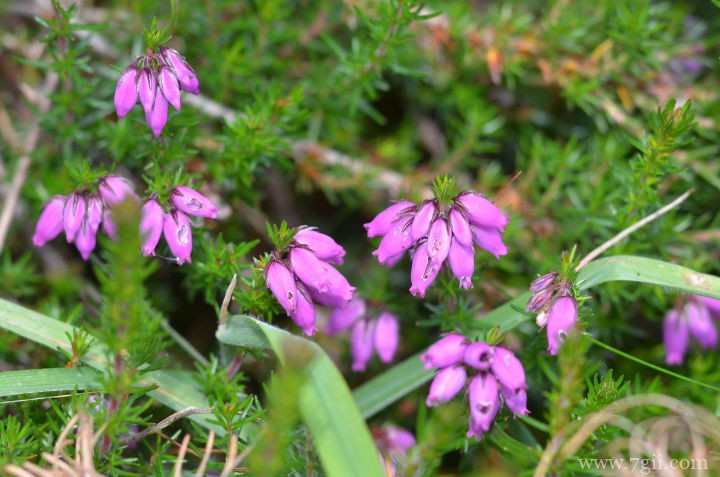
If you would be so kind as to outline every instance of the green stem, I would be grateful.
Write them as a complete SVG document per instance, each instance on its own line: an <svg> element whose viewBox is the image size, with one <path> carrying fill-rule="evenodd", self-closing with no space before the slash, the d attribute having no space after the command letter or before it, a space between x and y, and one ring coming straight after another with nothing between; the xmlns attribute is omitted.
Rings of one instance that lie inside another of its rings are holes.
<svg viewBox="0 0 720 477"><path fill-rule="evenodd" d="M598 340L589 334L585 334L590 338L591 342L616 354L652 369L684 381L709 389L720 392L720 388L706 383L701 382L678 373L674 372L638 358L613 347Z"/></svg>

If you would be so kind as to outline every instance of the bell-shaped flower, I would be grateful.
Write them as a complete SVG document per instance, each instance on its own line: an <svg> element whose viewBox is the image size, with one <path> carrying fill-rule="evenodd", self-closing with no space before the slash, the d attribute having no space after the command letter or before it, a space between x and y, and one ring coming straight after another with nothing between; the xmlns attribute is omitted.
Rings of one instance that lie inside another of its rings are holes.
<svg viewBox="0 0 720 477"><path fill-rule="evenodd" d="M298 230L294 237L294 241L307 247L313 252L318 259L334 264L339 265L343 265L343 258L345 254L345 250L330 237L311 228L305 227Z"/></svg>
<svg viewBox="0 0 720 477"><path fill-rule="evenodd" d="M396 453L405 454L408 450L416 445L416 439L412 433L404 429L397 426L393 426L389 425L384 427L384 440L386 444L386 450L391 453L398 452Z"/></svg>
<svg viewBox="0 0 720 477"><path fill-rule="evenodd" d="M138 200L133 190L131 183L126 179L117 175L106 175L98 181L98 191L103 201L110 206L115 205L124 201L128 197Z"/></svg>
<svg viewBox="0 0 720 477"><path fill-rule="evenodd" d="M720 318L720 300L718 299L702 296L696 295L696 297L702 304L706 306L711 313L716 319Z"/></svg>
<svg viewBox="0 0 720 477"><path fill-rule="evenodd" d="M427 290L437 276L440 269L439 267L434 267L431 258L428 254L428 242L424 242L415 248L412 260L411 273L411 284L410 293L414 296L424 297Z"/></svg>
<svg viewBox="0 0 720 477"><path fill-rule="evenodd" d="M387 265L396 263L399 258L407 250L412 246L410 225L413 218L408 217L398 220L392 228L385 234L378 247L379 248L371 254L377 258L380 264Z"/></svg>
<svg viewBox="0 0 720 477"><path fill-rule="evenodd" d="M178 81L173 70L168 66L164 64L160 64L157 71L158 84L160 91L166 99L176 110L180 110L181 107L180 92Z"/></svg>
<svg viewBox="0 0 720 477"><path fill-rule="evenodd" d="M162 94L157 94L154 102L151 108L145 110L146 114L146 121L156 137L160 137L161 134L167 122L168 108L168 102Z"/></svg>
<svg viewBox="0 0 720 477"><path fill-rule="evenodd" d="M103 232L113 240L118 240L118 233L117 226L114 221L112 211L108 208L104 208L103 212L102 223L102 228Z"/></svg>
<svg viewBox="0 0 720 477"><path fill-rule="evenodd" d="M471 227L461 208L455 206L451 206L448 217L453 238L467 247L472 248L472 244L473 240Z"/></svg>
<svg viewBox="0 0 720 477"><path fill-rule="evenodd" d="M375 323L374 330L374 347L380 359L384 363L391 363L398 348L399 338L399 328L397 318L392 314L384 310L378 317Z"/></svg>
<svg viewBox="0 0 720 477"><path fill-rule="evenodd" d="M331 335L339 333L349 329L357 320L365 316L366 310L366 301L356 295L344 308L335 308L330 315L325 331L326 334Z"/></svg>
<svg viewBox="0 0 720 477"><path fill-rule="evenodd" d="M302 247L291 247L289 254L289 262L293 272L299 280L301 280L304 284L320 293L327 293L330 286L328 270L331 266L317 258L314 253L307 249Z"/></svg>
<svg viewBox="0 0 720 477"><path fill-rule="evenodd" d="M427 238L427 253L431 260L431 267L439 270L443 263L447 257L450 248L451 238L449 227L447 221L443 216L434 220L430 227Z"/></svg>
<svg viewBox="0 0 720 477"><path fill-rule="evenodd" d="M679 365L683 363L685 354L688 348L689 342L689 328L686 319L675 309L670 309L665 316L663 326L663 339L666 356L666 363L669 365Z"/></svg>
<svg viewBox="0 0 720 477"><path fill-rule="evenodd" d="M429 234L430 227L438 212L438 204L436 200L425 200L418 209L416 214L414 215L411 227L411 239L413 243Z"/></svg>
<svg viewBox="0 0 720 477"><path fill-rule="evenodd" d="M493 255L498 259L502 256L507 254L507 248L502 241L501 233L498 230L474 225L472 228L473 241L481 248L487 251Z"/></svg>
<svg viewBox="0 0 720 477"><path fill-rule="evenodd" d="M498 207L478 193L467 191L457 195L454 199L455 202L463 207L466 212L467 219L473 224L479 226L503 231L505 227L509 222L509 218L502 213Z"/></svg>
<svg viewBox="0 0 720 477"><path fill-rule="evenodd" d="M119 79L116 88L114 96L114 103L118 118L124 117L134 106L137 103L138 97L137 79L140 71L135 62L124 70Z"/></svg>
<svg viewBox="0 0 720 477"><path fill-rule="evenodd" d="M481 373L476 375L472 378L468 387L468 396L470 411L470 422L467 437L475 437L477 441L489 430L500 406L498 384L495 377L489 373Z"/></svg>
<svg viewBox="0 0 720 477"><path fill-rule="evenodd" d="M464 366L450 366L442 369L437 373L432 382L430 388L426 401L427 407L433 407L441 403L447 402L456 396L464 388L467 378L467 374Z"/></svg>
<svg viewBox="0 0 720 477"><path fill-rule="evenodd" d="M551 305L548 311L547 326L548 352L552 355L557 355L559 347L566 335L570 333L578 317L577 303L572 296L562 296L554 301Z"/></svg>
<svg viewBox="0 0 720 477"><path fill-rule="evenodd" d="M64 211L67 197L58 195L50 199L46 204L38 220L32 239L34 245L39 247L43 246L49 241L55 238L63 231L64 225Z"/></svg>
<svg viewBox="0 0 720 477"><path fill-rule="evenodd" d="M494 348L484 342L474 342L466 347L464 355L464 362L469 366L480 371L488 371L492 364L494 357Z"/></svg>
<svg viewBox="0 0 720 477"><path fill-rule="evenodd" d="M394 204L379 213L371 222L364 224L368 238L386 235L391 229L395 228L395 224L399 219L414 215L416 207L412 202L406 201L402 201Z"/></svg>
<svg viewBox="0 0 720 477"><path fill-rule="evenodd" d="M309 294L302 284L297 283L298 296L297 297L295 310L289 315L296 325L302 329L306 336L313 336L317 330L315 325L316 321L316 314L314 305Z"/></svg>
<svg viewBox="0 0 720 477"><path fill-rule="evenodd" d="M472 245L467 246L458 241L453 235L448 255L448 262L454 276L459 280L461 288L468 289L473 288L472 279L474 271L474 253Z"/></svg>
<svg viewBox="0 0 720 477"><path fill-rule="evenodd" d="M468 341L466 337L458 333L451 333L446 335L429 347L426 352L420 355L420 359L424 364L424 369L428 370L434 367L441 368L453 365L458 363L464 358L466 349L468 345Z"/></svg>
<svg viewBox="0 0 720 477"><path fill-rule="evenodd" d="M87 261L91 253L94 249L96 245L96 229L94 233L87 220L83 220L80 228L76 234L74 240L75 244L83 259L83 260Z"/></svg>
<svg viewBox="0 0 720 477"><path fill-rule="evenodd" d="M555 292L555 287L549 287L534 293L529 300L526 306L525 311L530 313L535 312L541 309L547 305L553 297Z"/></svg>
<svg viewBox="0 0 720 477"><path fill-rule="evenodd" d="M167 64L171 66L175 73L180 87L182 90L192 94L199 94L199 84L196 73L179 53L174 49L162 46L160 46L160 52Z"/></svg>
<svg viewBox="0 0 720 477"><path fill-rule="evenodd" d="M527 408L527 394L525 388L520 388L513 390L501 386L501 394L506 405L513 413L514 417L528 415L529 411Z"/></svg>
<svg viewBox="0 0 720 477"><path fill-rule="evenodd" d="M352 370L356 372L362 372L366 370L367 364L372 356L373 352L374 344L373 340L374 336L374 322L362 319L354 324L351 333L351 342L350 347L352 359Z"/></svg>
<svg viewBox="0 0 720 477"><path fill-rule="evenodd" d="M139 228L142 242L142 254L145 256L155 256L155 249L162 235L165 214L162 207L159 202L154 199L149 199L144 204L141 213L141 219Z"/></svg>
<svg viewBox="0 0 720 477"><path fill-rule="evenodd" d="M214 219L216 218L219 207L214 204L206 197L202 194L191 188L186 186L176 186L171 193L171 200L174 206L178 209L189 215Z"/></svg>
<svg viewBox="0 0 720 477"><path fill-rule="evenodd" d="M695 300L689 300L685 306L683 311L687 320L688 328L691 336L704 348L711 349L717 347L718 335L717 328L710 315L708 308L700 302Z"/></svg>
<svg viewBox="0 0 720 477"><path fill-rule="evenodd" d="M493 361L491 365L491 369L501 386L513 391L526 388L526 382L524 369L521 363L513 353L507 349L501 346L495 346L494 351Z"/></svg>
<svg viewBox="0 0 720 477"><path fill-rule="evenodd" d="M146 118L149 112L153 109L156 100L157 92L157 83L155 73L150 67L146 66L142 68L139 74L137 82L137 87L140 101L146 113ZM148 119L148 125L150 122Z"/></svg>
<svg viewBox="0 0 720 477"><path fill-rule="evenodd" d="M272 259L265 269L264 274L265 281L268 287L289 316L293 313L297 306L298 294L297 284L294 276L291 271L283 262Z"/></svg>
<svg viewBox="0 0 720 477"><path fill-rule="evenodd" d="M75 191L67 200L64 209L63 218L64 228L67 241L69 243L73 241L82 224L86 211L86 202L83 191Z"/></svg>
<svg viewBox="0 0 720 477"><path fill-rule="evenodd" d="M185 263L191 263L192 240L191 229L191 225L188 217L181 211L175 210L164 215L163 228L163 233L171 252L176 258L178 265Z"/></svg>

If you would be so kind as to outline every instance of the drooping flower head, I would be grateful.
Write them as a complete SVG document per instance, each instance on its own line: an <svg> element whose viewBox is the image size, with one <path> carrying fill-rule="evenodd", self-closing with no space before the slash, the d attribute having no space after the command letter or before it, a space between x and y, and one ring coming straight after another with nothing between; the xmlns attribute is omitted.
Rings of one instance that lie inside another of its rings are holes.
<svg viewBox="0 0 720 477"><path fill-rule="evenodd" d="M577 302L571 294L572 283L565 279L555 272L550 272L539 277L532 281L529 288L533 293L526 307L526 312L538 312L536 322L541 329L547 326L546 330L548 343L548 352L552 355L557 355L564 338L571 332L578 318L578 307Z"/></svg>
<svg viewBox="0 0 720 477"><path fill-rule="evenodd" d="M178 111L181 107L181 90L193 94L199 94L199 90L197 76L192 68L176 50L159 45L157 53L150 48L147 54L136 58L122 73L117 83L114 98L114 102L118 118L122 118L132 109L139 99L144 109L147 123L156 137L160 136L167 122L168 104L172 105Z"/></svg>
<svg viewBox="0 0 720 477"><path fill-rule="evenodd" d="M395 477L398 467L402 470L405 464L407 451L416 445L416 441L414 435L410 432L400 427L392 425L385 425L381 428L373 428L372 433L374 440L379 452L381 461L389 477Z"/></svg>
<svg viewBox="0 0 720 477"><path fill-rule="evenodd" d="M436 366L439 370L432 381L426 401L427 407L433 407L451 400L466 388L470 410L468 437L474 437L478 440L489 430L496 415L504 403L515 417L528 414L525 373L522 365L515 355L508 349L498 345L492 346L484 342L471 342L460 333L450 333L432 345L420 358L424 362L426 370Z"/></svg>
<svg viewBox="0 0 720 477"><path fill-rule="evenodd" d="M715 349L718 341L718 330L713 318L720 319L720 300L696 295L678 298L675 306L666 313L663 325L663 340L666 356L666 364L671 365L679 365L683 363L685 355L690 345L690 338L692 338L704 349Z"/></svg>
<svg viewBox="0 0 720 477"><path fill-rule="evenodd" d="M277 247L261 264L266 284L287 314L309 337L317 331L315 305L317 303L337 308L346 308L352 299L355 289L332 264L342 261L345 251L332 238L309 227L304 226L290 230L283 224L280 228L270 229ZM365 329L357 332L356 346L358 355L368 354L367 340L373 341L369 330ZM371 346L368 353L372 354Z"/></svg>
<svg viewBox="0 0 720 477"><path fill-rule="evenodd" d="M411 286L410 293L423 298L447 260L451 272L459 281L460 287L467 289L473 288L472 279L475 262L474 244L498 258L508 252L502 241L502 234L509 220L497 206L480 194L473 191L465 191L451 197L447 192L451 187L446 184L453 182L445 179L436 183L436 198L425 201L418 205L408 201L398 202L384 210L365 226L369 238L382 236L379 246L373 253L381 265L394 266L409 249L412 257ZM442 208L441 203L449 204Z"/></svg>

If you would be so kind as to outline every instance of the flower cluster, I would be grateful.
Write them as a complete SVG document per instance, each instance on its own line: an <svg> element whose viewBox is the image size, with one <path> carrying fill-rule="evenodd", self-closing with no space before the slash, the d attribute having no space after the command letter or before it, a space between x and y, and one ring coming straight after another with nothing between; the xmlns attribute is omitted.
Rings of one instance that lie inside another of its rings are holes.
<svg viewBox="0 0 720 477"><path fill-rule="evenodd" d="M342 265L345 250L330 237L304 225L298 229L291 243L282 250L276 250L271 256L264 270L264 276L267 286L292 320L310 337L318 330L315 325L316 317L314 302L335 308L343 308L351 301L355 288L350 285L343 275L331 265Z"/></svg>
<svg viewBox="0 0 720 477"><path fill-rule="evenodd" d="M35 231L32 239L35 246L41 247L64 231L67 242L74 243L84 260L88 260L89 256L96 246L96 236L102 224L102 231L112 238L116 238L116 229L112 219L112 213L110 207L123 201L127 197L131 197L137 200L130 183L125 179L116 175L106 175L98 181L97 194L85 189L78 190L68 196L59 195L51 198L45 206L36 225Z"/></svg>
<svg viewBox="0 0 720 477"><path fill-rule="evenodd" d="M346 330L351 329L351 340L352 370L358 372L364 371L375 350L383 363L391 363L398 348L399 336L399 324L396 316L387 311L382 311L375 319L367 317L367 302L356 295L345 307L336 309L331 314L325 331L329 336Z"/></svg>
<svg viewBox="0 0 720 477"><path fill-rule="evenodd" d="M501 405L500 397L515 416L528 414L525 373L522 365L512 352L501 346L492 346L484 342L470 342L462 334L454 333L444 336L419 357L424 364L425 369L440 368L432 382L426 401L428 408L452 400L467 384L470 413L468 437L474 437L479 440L489 429Z"/></svg>
<svg viewBox="0 0 720 477"><path fill-rule="evenodd" d="M167 243L178 264L191 263L192 240L190 219L187 215L215 219L219 208L203 195L191 188L184 186L177 186L171 190L169 205L170 210L166 212L161 204L154 198L147 199L142 208L142 215L140 225L140 233L143 241L142 246L142 252L144 256L155 255L155 249L163 234Z"/></svg>
<svg viewBox="0 0 720 477"><path fill-rule="evenodd" d="M560 346L565 336L570 333L578 317L578 308L577 303L570 291L572 284L566 280L560 279L560 275L555 272L550 272L539 277L530 283L530 290L533 294L526 307L526 311L530 313L539 311L536 322L541 329L547 325L548 352L552 355L557 355Z"/></svg>
<svg viewBox="0 0 720 477"><path fill-rule="evenodd" d="M168 102L177 110L181 108L180 91L185 91L192 94L199 94L199 84L195 72L178 52L171 48L160 46L158 55L150 50L147 55L139 57L124 70L119 79L115 90L114 103L118 117L122 118L132 109L139 99L144 109L147 123L156 137L159 137L167 122L168 108Z"/></svg>
<svg viewBox="0 0 720 477"><path fill-rule="evenodd" d="M461 288L472 289L472 277L474 270L474 243L498 258L508 252L502 240L502 233L509 220L494 204L476 192L465 191L452 198L452 203L441 211L438 199L426 200L420 206L408 201L402 201L394 204L380 213L370 222L364 225L369 238L383 236L379 246L373 253L382 265L393 266L401 259L405 251L412 249L411 287L410 292L415 296L424 297L426 290L435 279L446 259L453 274L458 278Z"/></svg>
<svg viewBox="0 0 720 477"><path fill-rule="evenodd" d="M380 454L381 461L383 464L388 475L391 477L396 475L397 467L403 464L408 450L416 445L416 439L412 433L398 426L387 425L380 428L374 428L372 431L373 438Z"/></svg>
<svg viewBox="0 0 720 477"><path fill-rule="evenodd" d="M663 338L666 354L666 362L669 366L682 364L689 345L690 337L694 338L703 349L714 349L718 344L718 330L712 318L720 319L720 300L696 295L690 295L685 303L680 302L666 314L663 327Z"/></svg>

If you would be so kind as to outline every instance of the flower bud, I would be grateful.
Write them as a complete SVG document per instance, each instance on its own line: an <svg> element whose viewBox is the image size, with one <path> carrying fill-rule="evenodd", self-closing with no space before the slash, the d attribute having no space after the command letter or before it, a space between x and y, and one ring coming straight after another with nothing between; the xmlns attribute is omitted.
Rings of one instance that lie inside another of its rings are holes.
<svg viewBox="0 0 720 477"><path fill-rule="evenodd" d="M143 67L138 76L137 85L140 101L147 115L148 111L152 110L155 103L157 92L157 87L155 74L151 68L147 66Z"/></svg>
<svg viewBox="0 0 720 477"><path fill-rule="evenodd" d="M427 407L433 407L441 403L447 402L456 396L464 388L467 378L467 374L465 368L461 366L452 366L441 369L434 378L431 384L429 392L426 401Z"/></svg>
<svg viewBox="0 0 720 477"><path fill-rule="evenodd" d="M169 66L171 66L175 73L180 87L182 90L192 94L199 94L199 84L196 73L193 69L177 51L171 48L161 46L160 51L163 58Z"/></svg>
<svg viewBox="0 0 720 477"><path fill-rule="evenodd" d="M464 208L466 212L466 216L469 222L477 226L504 231L505 226L509 223L509 218L502 213L498 207L481 195L471 191L465 191L454 198L455 202Z"/></svg>
<svg viewBox="0 0 720 477"><path fill-rule="evenodd" d="M553 285L559 276L559 274L555 272L551 272L540 276L530 283L529 290L533 292L537 292L545 289Z"/></svg>
<svg viewBox="0 0 720 477"><path fill-rule="evenodd" d="M501 386L505 387L512 391L526 388L526 382L524 369L521 363L511 351L501 346L494 346L494 352L493 361L491 365L491 369Z"/></svg>
<svg viewBox="0 0 720 477"><path fill-rule="evenodd" d="M34 245L39 247L43 246L49 241L58 236L63 230L63 213L67 199L65 196L57 195L50 199L46 204L38 220L32 240Z"/></svg>
<svg viewBox="0 0 720 477"><path fill-rule="evenodd" d="M157 94L155 98L154 103L150 109L146 109L146 121L156 137L160 137L161 134L167 122L168 108L168 102L162 94Z"/></svg>
<svg viewBox="0 0 720 477"><path fill-rule="evenodd" d="M366 312L366 304L364 300L358 296L356 296L343 308L335 308L330 315L328 323L325 330L325 334L332 335L347 330L360 318L364 316Z"/></svg>
<svg viewBox="0 0 720 477"><path fill-rule="evenodd" d="M473 241L481 248L487 251L493 255L498 259L502 256L507 254L507 248L502 241L501 233L496 229L482 227L475 224L472 228Z"/></svg>
<svg viewBox="0 0 720 477"><path fill-rule="evenodd" d="M472 233L470 225L463 212L462 209L456 206L452 206L448 215L453 238L455 238L458 242L467 247L472 248Z"/></svg>
<svg viewBox="0 0 720 477"><path fill-rule="evenodd" d="M82 192L76 191L67 200L64 208L63 217L64 228L66 237L68 243L72 242L80 228L86 212L86 202Z"/></svg>
<svg viewBox="0 0 720 477"><path fill-rule="evenodd" d="M372 253L378 260L380 264L387 265L391 262L394 264L403 253L412 246L411 234L410 229L411 218L403 218L396 222L395 226L388 232L384 236L379 245L378 249Z"/></svg>
<svg viewBox="0 0 720 477"><path fill-rule="evenodd" d="M351 334L351 342L352 370L356 372L364 372L369 361L372 356L373 350L374 323L367 320L361 319L354 324Z"/></svg>
<svg viewBox="0 0 720 477"><path fill-rule="evenodd" d="M467 346L464 355L464 362L472 368L482 371L488 371L490 368L493 361L494 350L491 346L484 342L475 342Z"/></svg>
<svg viewBox="0 0 720 477"><path fill-rule="evenodd" d="M398 348L399 336L399 328L397 318L391 313L384 311L378 317L375 323L374 332L374 346L377 353L383 363L391 363Z"/></svg>
<svg viewBox="0 0 720 477"><path fill-rule="evenodd" d="M676 309L671 309L666 314L663 325L663 338L666 355L666 363L669 365L678 365L682 364L689 342L689 331L687 322Z"/></svg>
<svg viewBox="0 0 720 477"><path fill-rule="evenodd" d="M114 103L118 118L124 117L134 106L137 102L138 96L137 82L139 70L134 62L124 70L119 79L116 88L114 96Z"/></svg>
<svg viewBox="0 0 720 477"><path fill-rule="evenodd" d="M129 181L121 176L115 175L106 175L98 181L98 191L103 201L110 206L115 205L124 201L126 197L130 197L136 200L138 200Z"/></svg>
<svg viewBox="0 0 720 477"><path fill-rule="evenodd" d="M266 284L288 315L292 314L296 308L298 291L296 281L294 276L290 270L283 262L273 259L266 267L264 275Z"/></svg>
<svg viewBox="0 0 720 477"><path fill-rule="evenodd" d="M164 216L163 227L164 236L172 254L176 257L178 265L185 263L191 263L190 257L192 249L192 244L191 225L188 217L181 211L174 210Z"/></svg>
<svg viewBox="0 0 720 477"><path fill-rule="evenodd" d="M421 205L413 218L411 229L411 240L414 242L428 235L431 224L435 217L438 211L438 205L436 200L426 200Z"/></svg>
<svg viewBox="0 0 720 477"><path fill-rule="evenodd" d="M305 227L298 230L294 237L294 241L307 247L316 255L318 259L334 264L339 265L343 264L343 258L346 253L342 246L338 244L329 236L309 228Z"/></svg>
<svg viewBox="0 0 720 477"><path fill-rule="evenodd" d="M415 249L412 260L411 273L411 287L409 290L412 295L424 298L426 291L435 279L440 269L439 267L433 267L432 260L427 254L428 247L427 242L423 242Z"/></svg>
<svg viewBox="0 0 720 477"><path fill-rule="evenodd" d="M718 335L717 328L711 317L708 309L700 301L690 300L685 306L683 311L687 322L690 335L705 349L711 349L717 347Z"/></svg>
<svg viewBox="0 0 720 477"><path fill-rule="evenodd" d="M464 357L466 349L468 345L468 340L462 335L458 333L452 333L443 337L428 348L426 352L420 355L420 359L424 364L424 368L428 370L434 367L440 368L453 365L459 363Z"/></svg>
<svg viewBox="0 0 720 477"><path fill-rule="evenodd" d="M526 306L525 311L529 313L535 312L543 308L552 298L555 292L555 287L550 287L541 290L533 294L529 300Z"/></svg>
<svg viewBox="0 0 720 477"><path fill-rule="evenodd" d="M302 329L306 336L313 336L317 330L315 325L316 319L316 314L314 305L311 300L309 293L304 289L303 285L298 283L297 286L298 293L295 310L289 315L296 325Z"/></svg>
<svg viewBox="0 0 720 477"><path fill-rule="evenodd" d="M707 307L710 312L716 319L720 318L720 300L704 296L695 295L698 300Z"/></svg>
<svg viewBox="0 0 720 477"><path fill-rule="evenodd" d="M369 223L364 224L368 238L386 235L389 231L395 227L395 222L404 217L414 212L416 206L412 202L406 201L402 201L392 205L381 212Z"/></svg>
<svg viewBox="0 0 720 477"><path fill-rule="evenodd" d="M474 252L472 245L468 246L464 245L453 236L448 255L448 260L451 270L454 275L460 282L460 287L466 289L473 289L472 278L474 271Z"/></svg>
<svg viewBox="0 0 720 477"><path fill-rule="evenodd" d="M289 254L289 261L293 272L299 280L300 280L307 286L321 293L327 293L330 285L328 277L328 270L331 266L320 260L309 250L302 247L291 247Z"/></svg>
<svg viewBox="0 0 720 477"><path fill-rule="evenodd" d="M177 111L181 109L180 91L177 78L171 68L166 65L162 64L158 67L157 74L160 91L166 99Z"/></svg>

